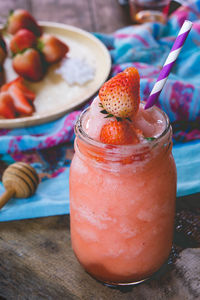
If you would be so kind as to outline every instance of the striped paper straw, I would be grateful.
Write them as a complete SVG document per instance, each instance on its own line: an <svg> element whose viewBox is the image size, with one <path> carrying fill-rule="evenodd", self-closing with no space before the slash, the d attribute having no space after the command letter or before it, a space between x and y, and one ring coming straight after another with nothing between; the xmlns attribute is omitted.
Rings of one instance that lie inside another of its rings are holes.
<svg viewBox="0 0 200 300"><path fill-rule="evenodd" d="M162 90L166 82L170 72L179 54L188 35L192 27L193 23L187 20L186 20L182 26L177 37L169 54L161 71L157 80L149 97L145 106L145 110L153 106Z"/></svg>

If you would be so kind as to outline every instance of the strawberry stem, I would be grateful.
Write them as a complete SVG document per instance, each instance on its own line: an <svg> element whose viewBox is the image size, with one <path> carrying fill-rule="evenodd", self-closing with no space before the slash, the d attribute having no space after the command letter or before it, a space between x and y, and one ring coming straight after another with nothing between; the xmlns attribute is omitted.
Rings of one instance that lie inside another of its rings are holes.
<svg viewBox="0 0 200 300"><path fill-rule="evenodd" d="M14 11L12 8L10 11L9 9L9 14L8 15L5 23L2 29L2 32L6 32L8 27L9 22L9 18L11 17L14 12Z"/></svg>
<svg viewBox="0 0 200 300"><path fill-rule="evenodd" d="M133 121L128 117L126 117L127 120L131 122Z"/></svg>
<svg viewBox="0 0 200 300"><path fill-rule="evenodd" d="M152 141L156 139L155 137L145 137L143 138L149 141Z"/></svg>
<svg viewBox="0 0 200 300"><path fill-rule="evenodd" d="M36 49L41 52L42 52L44 47L44 43L39 39L38 38L37 43Z"/></svg>
<svg viewBox="0 0 200 300"><path fill-rule="evenodd" d="M109 115L105 116L105 118L115 117L111 114L107 114Z"/></svg>
<svg viewBox="0 0 200 300"><path fill-rule="evenodd" d="M103 108L100 112L102 112L100 113L107 115L103 118L106 118L115 117L117 121L121 121L124 119L120 117L118 117L110 113L108 113L106 109L105 110L103 106L102 103L99 103L99 107L102 108ZM133 121L128 117L124 118L128 120L131 122Z"/></svg>
<svg viewBox="0 0 200 300"><path fill-rule="evenodd" d="M109 113L105 110L104 110L99 111L103 114L107 114Z"/></svg>
<svg viewBox="0 0 200 300"><path fill-rule="evenodd" d="M9 12L9 16L8 14L9 18L14 12L14 9L10 9Z"/></svg>
<svg viewBox="0 0 200 300"><path fill-rule="evenodd" d="M122 119L121 117L120 117L116 117L116 118L118 122L123 120Z"/></svg>

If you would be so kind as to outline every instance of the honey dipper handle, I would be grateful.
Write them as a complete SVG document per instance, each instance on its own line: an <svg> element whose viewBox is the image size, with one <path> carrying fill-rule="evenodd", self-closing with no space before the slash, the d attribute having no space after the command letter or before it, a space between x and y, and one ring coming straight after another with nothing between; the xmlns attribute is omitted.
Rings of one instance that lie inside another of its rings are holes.
<svg viewBox="0 0 200 300"><path fill-rule="evenodd" d="M8 202L10 198L13 198L11 197L15 194L15 190L16 189L10 188L8 189L4 192L0 198L0 209Z"/></svg>

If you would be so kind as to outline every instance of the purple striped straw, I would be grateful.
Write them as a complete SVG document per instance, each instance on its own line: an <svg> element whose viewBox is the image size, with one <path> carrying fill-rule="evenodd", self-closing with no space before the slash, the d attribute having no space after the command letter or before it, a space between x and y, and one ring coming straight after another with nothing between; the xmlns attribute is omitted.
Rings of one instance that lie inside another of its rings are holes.
<svg viewBox="0 0 200 300"><path fill-rule="evenodd" d="M169 54L162 69L156 82L153 88L145 106L145 109L152 107L155 103L163 88L166 82L170 72L179 54L188 35L191 29L193 24L191 21L185 20L185 21L181 28L177 37Z"/></svg>

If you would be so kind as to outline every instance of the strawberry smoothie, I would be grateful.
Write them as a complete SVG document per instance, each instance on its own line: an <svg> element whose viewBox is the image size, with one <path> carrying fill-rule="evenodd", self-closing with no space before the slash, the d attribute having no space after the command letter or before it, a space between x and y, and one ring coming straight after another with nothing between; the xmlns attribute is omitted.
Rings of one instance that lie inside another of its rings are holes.
<svg viewBox="0 0 200 300"><path fill-rule="evenodd" d="M135 284L144 280L158 270L167 259L172 245L176 191L176 169L172 154L171 129L167 115L156 107L144 111L144 104L138 102L138 94L130 89L123 94L127 95L126 100L131 100L129 95L136 97L132 106L123 103L126 111L122 118L118 115L122 113L121 106L114 105L115 115L109 111L111 106L102 105L101 89L98 97L94 100L90 108L83 112L76 126L75 154L70 168L70 209L72 246L76 256L86 271L100 281L113 285ZM119 93L114 81L113 89Z"/></svg>

